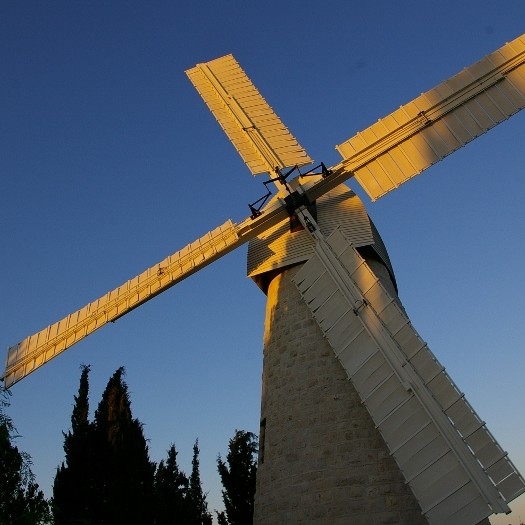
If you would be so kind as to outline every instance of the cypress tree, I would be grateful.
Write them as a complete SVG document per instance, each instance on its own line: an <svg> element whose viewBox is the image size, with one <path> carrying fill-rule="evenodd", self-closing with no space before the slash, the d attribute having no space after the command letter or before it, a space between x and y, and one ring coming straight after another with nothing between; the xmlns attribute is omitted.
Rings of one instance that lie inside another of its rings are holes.
<svg viewBox="0 0 525 525"><path fill-rule="evenodd" d="M198 440L196 440L193 448L192 469L189 481L189 488L188 492L190 508L190 514L188 522L188 525L212 525L212 516L208 511L206 497L202 490L199 468L199 455Z"/></svg>
<svg viewBox="0 0 525 525"><path fill-rule="evenodd" d="M234 436L229 442L229 449L226 460L227 464L218 456L218 469L224 489L222 495L225 508L225 512L217 513L219 525L248 525L253 523L254 500L257 465L256 457L258 448L257 438L253 433L236 430Z"/></svg>
<svg viewBox="0 0 525 525"><path fill-rule="evenodd" d="M95 474L95 523L102 525L126 525L137 524L144 525L153 524L153 481L155 465L149 460L148 448L141 423L132 417L130 400L127 386L123 379L124 368L120 367L110 379L95 414L95 454L94 458Z"/></svg>
<svg viewBox="0 0 525 525"><path fill-rule="evenodd" d="M161 460L156 470L154 487L155 493L155 525L172 525L178 523L183 524L188 523L190 510L188 495L189 481L186 475L179 468L177 462L177 452L173 443L168 451L166 462Z"/></svg>
<svg viewBox="0 0 525 525"><path fill-rule="evenodd" d="M89 377L90 366L82 365L78 395L74 397L75 402L71 418L71 429L68 433L64 433L64 443L65 461L57 470L53 487L53 513L55 525L87 524L92 522L91 505L93 494L92 488L93 442L93 426L89 421Z"/></svg>

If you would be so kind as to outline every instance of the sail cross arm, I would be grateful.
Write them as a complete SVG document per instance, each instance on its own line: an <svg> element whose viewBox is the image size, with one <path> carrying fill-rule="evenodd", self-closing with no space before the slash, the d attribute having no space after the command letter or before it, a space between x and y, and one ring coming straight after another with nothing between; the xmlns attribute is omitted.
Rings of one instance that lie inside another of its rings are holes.
<svg viewBox="0 0 525 525"><path fill-rule="evenodd" d="M476 63L405 105L386 117L336 147L344 159L342 163L346 170L353 171L357 180L373 200L379 198L503 121L525 107L525 35L522 35Z"/></svg>

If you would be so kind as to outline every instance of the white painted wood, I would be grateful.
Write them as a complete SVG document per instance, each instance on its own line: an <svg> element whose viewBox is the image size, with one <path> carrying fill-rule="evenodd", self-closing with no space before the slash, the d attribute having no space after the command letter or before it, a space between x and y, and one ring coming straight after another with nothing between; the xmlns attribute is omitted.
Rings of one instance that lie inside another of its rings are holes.
<svg viewBox="0 0 525 525"><path fill-rule="evenodd" d="M276 167L280 169L297 165L301 166L311 163L310 158L260 94L232 55L227 55L206 63L199 64L185 72L189 78L253 174L266 173L273 174Z"/></svg>
<svg viewBox="0 0 525 525"><path fill-rule="evenodd" d="M300 292L359 394L431 524L474 525L495 512L509 512L507 503L525 491L525 482L469 404L415 330L397 301L387 293L379 280L351 244L338 229L324 242L318 230L315 253L296 275L295 280Z"/></svg>
<svg viewBox="0 0 525 525"><path fill-rule="evenodd" d="M354 172L357 180L374 201L424 170L525 107L525 35L522 35L468 68L400 108L336 147L344 159L343 167Z"/></svg>
<svg viewBox="0 0 525 525"><path fill-rule="evenodd" d="M289 218L286 218L280 223L269 229L250 242L248 251L247 266L247 275L253 277L272 270L304 262L310 257L313 252L314 243L310 235L305 231L290 232ZM318 220L321 230L327 234L332 231L336 226L340 227L355 246L362 246L374 244L374 237L368 215L362 201L351 189L344 185L340 185L317 200ZM274 201L286 195L282 193L275 196Z"/></svg>

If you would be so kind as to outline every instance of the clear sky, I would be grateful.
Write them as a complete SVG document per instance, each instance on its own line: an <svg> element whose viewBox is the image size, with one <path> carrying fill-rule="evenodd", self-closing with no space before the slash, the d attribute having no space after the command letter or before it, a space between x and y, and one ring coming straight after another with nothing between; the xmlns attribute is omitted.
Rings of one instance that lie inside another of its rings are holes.
<svg viewBox="0 0 525 525"><path fill-rule="evenodd" d="M525 31L525 0L367 1L154 1L4 1L0 3L0 277L1 289L0 346L4 349L110 290L230 218L237 222L249 214L248 205L264 193L261 180L253 178L183 73L194 64L232 52L269 102L313 158L331 165L340 160L333 147ZM418 330L520 470L525 473L524 371L525 281L523 273L525 218L525 111L480 138L369 208L390 252L404 305ZM264 296L245 275L246 250L242 248L82 342L12 388L10 413L21 435L18 445L32 455L37 480L49 497L55 469L63 459L62 432L68 430L82 362L91 364L91 406L95 409L108 378L121 364L126 368L134 415L143 421L152 459L159 461L173 441L178 449L180 466L189 472L192 444L198 436L201 449L201 473L211 509L221 507L216 461L236 428L258 432ZM516 524L525 517L524 496L513 504L516 512L493 523Z"/></svg>

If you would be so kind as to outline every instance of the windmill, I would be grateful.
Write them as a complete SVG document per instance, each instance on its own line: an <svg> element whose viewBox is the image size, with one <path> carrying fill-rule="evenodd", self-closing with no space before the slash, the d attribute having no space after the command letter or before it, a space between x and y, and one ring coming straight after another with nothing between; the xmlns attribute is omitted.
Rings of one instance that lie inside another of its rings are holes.
<svg viewBox="0 0 525 525"><path fill-rule="evenodd" d="M294 282L324 337L361 398L427 520L432 523L476 523L494 512L508 512L507 503L525 491L525 482L412 327L396 296L394 273L377 232L370 223L358 198L341 184L354 176L374 200L385 194L525 106L525 38L521 37L337 147L345 160L331 168L321 165L305 170L311 159L269 108L231 55L195 67L188 74L253 173L267 173L280 190L273 198L269 190L261 200L250 205L251 215L242 223L226 223L92 303L9 349L4 381L8 387L109 321L115 320L245 242L251 241L249 272L262 288L273 294L272 285L279 284L274 311L280 307L283 276ZM272 422L270 416L262 418L263 470L272 473ZM262 501L258 506L272 512L271 503ZM270 501L272 493L259 485ZM283 449L280 458L286 457L289 450ZM311 330L311 318L304 325ZM271 340L266 351L271 355Z"/></svg>

